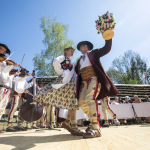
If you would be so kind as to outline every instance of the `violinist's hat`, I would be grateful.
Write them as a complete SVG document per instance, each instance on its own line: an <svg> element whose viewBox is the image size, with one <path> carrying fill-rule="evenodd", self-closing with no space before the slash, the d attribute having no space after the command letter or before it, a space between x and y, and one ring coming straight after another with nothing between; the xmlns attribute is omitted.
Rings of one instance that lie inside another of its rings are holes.
<svg viewBox="0 0 150 150"><path fill-rule="evenodd" d="M0 46L4 47L6 49L6 53L10 55L11 52L7 45L0 43Z"/></svg>

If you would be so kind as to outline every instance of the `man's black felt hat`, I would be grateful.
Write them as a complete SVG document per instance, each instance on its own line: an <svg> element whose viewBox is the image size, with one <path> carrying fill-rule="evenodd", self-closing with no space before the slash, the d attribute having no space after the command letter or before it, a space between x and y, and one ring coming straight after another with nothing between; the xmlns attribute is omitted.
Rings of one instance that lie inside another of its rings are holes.
<svg viewBox="0 0 150 150"><path fill-rule="evenodd" d="M91 42L87 41L82 41L77 44L77 49L80 50L80 46L83 45L88 45L91 51L93 48L93 44Z"/></svg>
<svg viewBox="0 0 150 150"><path fill-rule="evenodd" d="M6 53L10 55L11 52L7 45L0 43L0 46L4 47L6 49Z"/></svg>

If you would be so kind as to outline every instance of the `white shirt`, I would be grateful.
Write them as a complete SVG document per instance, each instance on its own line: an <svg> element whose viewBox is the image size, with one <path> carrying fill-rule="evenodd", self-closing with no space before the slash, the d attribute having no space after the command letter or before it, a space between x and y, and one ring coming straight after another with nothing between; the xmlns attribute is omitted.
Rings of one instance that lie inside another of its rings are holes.
<svg viewBox="0 0 150 150"><path fill-rule="evenodd" d="M23 78L14 77L14 75L11 75L10 77L9 72L7 73L1 72L0 79L0 83L1 85L5 85L11 88L12 88L12 82L15 81L19 81L17 82L24 80ZM25 78L26 78L26 77L25 76Z"/></svg>
<svg viewBox="0 0 150 150"><path fill-rule="evenodd" d="M7 73L11 71L14 67L13 65L7 65L5 61L3 61L3 64L0 68L0 72L2 72Z"/></svg>
<svg viewBox="0 0 150 150"><path fill-rule="evenodd" d="M33 86L33 82L29 83L27 83L26 78L28 77L15 77L15 80L13 81L14 83L14 91L16 91L18 93L23 93L25 89L27 89Z"/></svg>
<svg viewBox="0 0 150 150"><path fill-rule="evenodd" d="M12 88L12 83L14 76L14 75L9 76L9 73L5 73L1 72L0 79L0 83L1 85L5 85L11 88Z"/></svg>
<svg viewBox="0 0 150 150"><path fill-rule="evenodd" d="M92 65L88 57L87 53L83 55L82 56L80 60L80 70L86 67L91 66L92 66ZM83 59L84 55L85 57L83 61Z"/></svg>
<svg viewBox="0 0 150 150"><path fill-rule="evenodd" d="M58 57L54 60L53 65L56 72L60 75L62 75L63 79L62 84L52 84L52 87L56 89L58 89L62 86L68 83L71 79L74 74L75 81L76 80L75 67L73 63L72 63L70 59L70 63L74 66L73 67L71 71L69 69L65 70L64 71L61 67L61 64L59 64L65 60L65 57L66 56L62 55Z"/></svg>

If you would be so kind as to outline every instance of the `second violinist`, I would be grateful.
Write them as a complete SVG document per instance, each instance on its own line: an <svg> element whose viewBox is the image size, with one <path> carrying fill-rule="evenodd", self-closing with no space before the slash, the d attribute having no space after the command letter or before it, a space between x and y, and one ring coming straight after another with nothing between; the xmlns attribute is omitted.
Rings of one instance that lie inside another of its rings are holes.
<svg viewBox="0 0 150 150"><path fill-rule="evenodd" d="M15 80L13 81L14 89L13 88L14 92L13 95L12 104L8 117L8 128L5 130L8 132L23 131L27 130L25 129L27 128L22 127L22 119L21 121L19 117L19 120L17 129L14 129L12 125L13 117L14 113L18 110L17 109L22 92L23 93L28 93L28 90L25 90L33 86L33 82L29 83L27 83L26 78L32 75L27 73L29 72L26 69L22 68L20 72L19 77L15 77Z"/></svg>

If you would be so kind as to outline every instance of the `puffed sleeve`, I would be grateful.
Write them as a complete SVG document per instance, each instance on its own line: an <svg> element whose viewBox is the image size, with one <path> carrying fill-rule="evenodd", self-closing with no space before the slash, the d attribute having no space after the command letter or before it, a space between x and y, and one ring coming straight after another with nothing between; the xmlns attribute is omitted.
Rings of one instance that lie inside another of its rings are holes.
<svg viewBox="0 0 150 150"><path fill-rule="evenodd" d="M53 65L55 70L59 75L63 75L64 71L61 67L61 64L59 64L65 60L65 56L61 56L57 57L53 62Z"/></svg>
<svg viewBox="0 0 150 150"><path fill-rule="evenodd" d="M27 76L23 77L16 77L12 80L15 82L20 82L26 80Z"/></svg>
<svg viewBox="0 0 150 150"><path fill-rule="evenodd" d="M3 61L3 65L1 67L1 71L5 73L9 72L15 67L12 65L6 65L6 63L7 62Z"/></svg>
<svg viewBox="0 0 150 150"><path fill-rule="evenodd" d="M25 84L25 89L27 89L33 86L33 82L27 83L26 81Z"/></svg>

